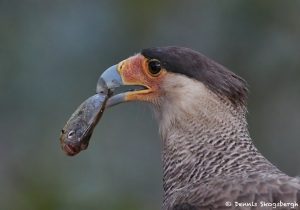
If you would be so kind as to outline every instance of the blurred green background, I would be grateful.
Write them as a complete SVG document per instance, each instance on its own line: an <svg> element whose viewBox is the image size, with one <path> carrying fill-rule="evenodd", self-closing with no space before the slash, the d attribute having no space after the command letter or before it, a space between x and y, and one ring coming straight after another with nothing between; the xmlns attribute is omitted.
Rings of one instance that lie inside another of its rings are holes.
<svg viewBox="0 0 300 210"><path fill-rule="evenodd" d="M246 79L250 86L249 109L249 128L255 143L265 156L285 172L294 176L300 174L300 10L300 1L236 0L218 1L214 0L190 1L158 0L146 1L130 0L126 1L30 0L0 0L0 136L0 210L79 210L83 209L126 210L149 210L160 209L162 190L161 182L162 172L160 158L160 143L154 118L147 105L136 103L123 104L107 110L97 127L87 150L74 157L67 157L62 151L59 144L59 135L61 129L71 114L82 101L94 94L97 80L103 70L146 47L173 45L185 46L198 50L226 66Z"/></svg>

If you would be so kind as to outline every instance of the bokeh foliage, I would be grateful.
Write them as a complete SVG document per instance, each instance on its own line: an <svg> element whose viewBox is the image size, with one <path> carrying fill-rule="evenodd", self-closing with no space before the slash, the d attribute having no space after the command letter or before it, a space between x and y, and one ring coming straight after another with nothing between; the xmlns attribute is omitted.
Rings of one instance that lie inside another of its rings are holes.
<svg viewBox="0 0 300 210"><path fill-rule="evenodd" d="M246 79L250 86L249 107L249 126L256 145L266 156L282 170L291 175L300 175L300 47L299 43L300 31L300 1L284 1L280 0L266 1L256 0L248 1L234 0L220 1L212 0L188 1L158 0L146 1L130 0L126 1L28 0L0 0L0 105L1 109L0 126L0 210L64 210L68 209L143 210L160 209L162 191L161 180L160 143L155 120L146 104L124 104L108 110L97 127L88 149L75 157L66 157L60 149L58 139L60 130L70 115L83 100L95 93L96 80L103 70L145 47L172 45L187 46L202 52L223 64Z"/></svg>

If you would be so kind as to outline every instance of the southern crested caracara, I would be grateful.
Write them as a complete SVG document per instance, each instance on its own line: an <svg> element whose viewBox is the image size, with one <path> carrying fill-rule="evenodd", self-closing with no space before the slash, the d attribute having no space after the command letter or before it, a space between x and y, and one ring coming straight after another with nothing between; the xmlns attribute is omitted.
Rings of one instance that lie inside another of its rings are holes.
<svg viewBox="0 0 300 210"><path fill-rule="evenodd" d="M133 56L106 70L100 77L97 88L98 93L105 88L112 89L122 85L141 86L138 90L134 90L114 95L108 100L107 107L120 103L130 101L143 101L148 102L152 105L156 115L162 140L163 182L164 195L163 210L170 210L257 209L287 209L299 209L297 202L300 200L300 179L290 177L283 173L265 158L254 145L248 132L246 117L246 108L247 88L244 80L219 64L199 53L190 49L181 47L159 47L141 50L142 52Z"/></svg>

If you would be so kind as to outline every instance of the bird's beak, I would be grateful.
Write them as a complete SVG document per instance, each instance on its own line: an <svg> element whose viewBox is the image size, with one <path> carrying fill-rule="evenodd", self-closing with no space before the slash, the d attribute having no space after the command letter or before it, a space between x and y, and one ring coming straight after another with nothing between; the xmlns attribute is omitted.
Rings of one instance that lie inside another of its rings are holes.
<svg viewBox="0 0 300 210"><path fill-rule="evenodd" d="M109 90L110 92L114 92L114 89L123 85L124 84L122 80L121 76L118 70L118 65L114 65L105 70L99 78L97 84L96 92L99 93L103 93L107 91L105 90ZM109 107L115 105L116 105L125 101L125 94L123 93L112 96L110 99L109 99L106 106Z"/></svg>
<svg viewBox="0 0 300 210"><path fill-rule="evenodd" d="M104 71L98 80L97 85L97 93L105 92L108 89L113 94L115 89L121 86L130 86L131 90L116 94L111 96L107 102L107 108L124 102L138 100L143 100L148 93L152 91L147 84L147 80L146 80L142 70L144 65L143 64L145 58L141 55L137 55L123 61L116 65L110 67ZM132 89L133 85L135 87Z"/></svg>

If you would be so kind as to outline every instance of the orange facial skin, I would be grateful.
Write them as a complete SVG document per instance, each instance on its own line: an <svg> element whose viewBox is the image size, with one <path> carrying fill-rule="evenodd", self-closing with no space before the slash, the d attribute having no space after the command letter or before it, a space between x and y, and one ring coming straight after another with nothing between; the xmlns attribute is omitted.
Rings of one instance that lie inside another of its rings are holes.
<svg viewBox="0 0 300 210"><path fill-rule="evenodd" d="M163 68L158 74L154 75L149 71L148 64L148 59L140 54L131 57L123 61L118 64L118 71L122 78L124 85L136 85L143 86L148 89L143 90L139 90L126 93L125 100L128 101L143 101L150 102L154 103L158 97L162 94L160 90L161 90L160 86L161 86L163 80L167 73Z"/></svg>

